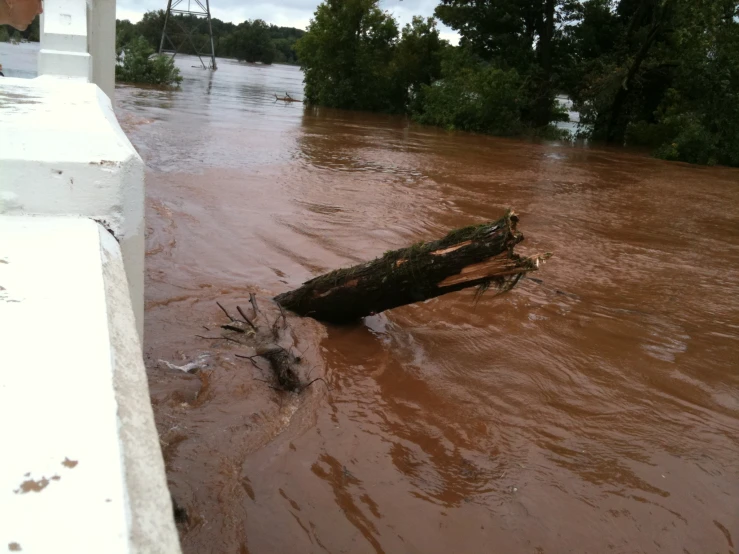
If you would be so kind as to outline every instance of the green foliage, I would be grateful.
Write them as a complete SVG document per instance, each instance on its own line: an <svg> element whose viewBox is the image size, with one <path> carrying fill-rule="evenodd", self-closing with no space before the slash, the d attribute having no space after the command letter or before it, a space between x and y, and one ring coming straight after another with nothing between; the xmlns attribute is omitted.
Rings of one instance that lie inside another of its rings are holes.
<svg viewBox="0 0 739 554"><path fill-rule="evenodd" d="M134 32L131 38L142 36L153 50L158 52L160 44L162 31L165 19L165 10L159 10L146 12L143 16L142 20L134 25ZM171 21L172 29L179 29L178 23L187 28L195 20L199 23L195 17L178 16L178 21ZM175 33L173 35L175 40L178 44L182 43L183 53L195 53L190 51L190 44L186 41L180 41L180 36ZM205 44L202 40L200 36L195 36L194 40L198 45ZM170 47L171 45L165 43L165 47ZM125 22L130 24L126 19Z"/></svg>
<svg viewBox="0 0 739 554"><path fill-rule="evenodd" d="M594 60L610 53L616 47L620 31L619 17L614 10L614 0L588 0L577 6L577 16L581 24L571 27L569 36L572 46L577 49L578 56L584 60Z"/></svg>
<svg viewBox="0 0 739 554"><path fill-rule="evenodd" d="M575 59L568 92L572 95L581 113L581 120L592 126L591 136L612 142L651 146L658 157L693 163L739 165L739 2L732 0L622 0L616 4L603 0L589 0L583 4L582 19L570 31Z"/></svg>
<svg viewBox="0 0 739 554"><path fill-rule="evenodd" d="M566 92L580 113L584 134L613 143L650 146L658 157L695 163L739 165L739 0L441 0L435 16L460 34L460 47L451 47L440 38L434 19L415 18L400 31L394 18L379 7L379 0L326 0L319 5L307 31L268 25L260 20L235 25L212 19L217 54L249 61L300 63L305 74L305 98L308 103L335 107L411 114L418 121L450 128L505 135L550 132L552 123L565 117L554 96ZM139 36L157 50L165 12L148 12L140 23L118 22L119 49ZM204 45L209 36L201 30L193 33L195 43ZM175 16L183 26L195 26L202 20ZM182 52L191 53L186 41Z"/></svg>
<svg viewBox="0 0 739 554"><path fill-rule="evenodd" d="M442 57L449 44L441 39L434 18L425 19L417 16L404 27L394 55L394 70L397 82L398 91L404 96L398 99L399 103L398 110L419 108L422 89L440 78L442 74Z"/></svg>
<svg viewBox="0 0 739 554"><path fill-rule="evenodd" d="M497 0L443 0L436 12L447 24L460 31L462 47L451 47L441 39L434 19L416 17L399 34L395 20L379 8L376 0L325 0L318 8L306 34L296 45L305 75L306 102L340 108L409 113L418 121L449 128L504 135L549 129L549 123L564 117L555 100L555 60L562 58L560 43L565 44L560 31L554 32L555 19L561 21L570 8L565 0Z"/></svg>
<svg viewBox="0 0 739 554"><path fill-rule="evenodd" d="M533 45L537 32L538 18L534 15L541 15L541 1L537 2L529 0L499 0L495 1L477 0L442 0L435 12L436 16L447 25L460 33L461 38L460 45L469 48L472 53L487 61L493 61L505 68L513 67L519 69L529 66L536 60Z"/></svg>
<svg viewBox="0 0 739 554"><path fill-rule="evenodd" d="M307 32L297 45L300 61L305 73L306 100L311 103L341 108L410 113L419 121L451 128L510 135L534 128L548 129L549 123L564 117L555 100L555 93L566 58L564 33L554 24L563 22L573 10L569 0L443 0L435 12L445 23L461 33L461 47L451 47L441 39L434 19L417 17L399 33L395 19L379 8L376 0L325 0L318 8Z"/></svg>
<svg viewBox="0 0 739 554"><path fill-rule="evenodd" d="M296 45L300 63L305 73L305 99L309 103L341 108L402 113L410 111L412 103L417 102L423 85L433 82L441 74L441 54L446 45L441 39L434 19L416 17L399 33L397 24L390 14L379 9L377 0L328 0L319 6L306 34Z"/></svg>
<svg viewBox="0 0 739 554"><path fill-rule="evenodd" d="M450 129L455 129L500 135L513 135L520 134L524 128L521 118L521 108L526 102L526 91L521 78L515 69L504 70L487 63L475 60L466 51L457 49L449 54L442 65L442 78L429 85L424 85L415 119L422 123L441 126Z"/></svg>
<svg viewBox="0 0 739 554"><path fill-rule="evenodd" d="M659 145L655 152L655 156L663 159L708 165L715 165L718 161L715 155L717 148L716 137L705 128L694 114L680 114L675 117L670 118L658 126L667 130L672 129L675 136Z"/></svg>
<svg viewBox="0 0 739 554"><path fill-rule="evenodd" d="M139 36L135 25L127 20L116 20L116 50L119 55L124 46L127 45Z"/></svg>
<svg viewBox="0 0 739 554"><path fill-rule="evenodd" d="M216 56L266 63L297 63L297 55L294 48L295 43L305 32L299 29L269 25L262 20L246 21L238 25L212 18L211 23ZM172 49L173 44L177 46L180 53L194 55L197 50L201 52L210 52L210 37L207 30L207 21L202 18L178 14L170 17L167 27L170 41L165 40L164 49ZM143 37L156 52L159 48L165 17L164 9L145 13L141 21L135 24L127 20L117 20L117 46L119 50L139 36Z"/></svg>
<svg viewBox="0 0 739 554"><path fill-rule="evenodd" d="M297 41L304 35L305 31L299 29L288 27L281 27L270 25L269 30L270 36L276 49L275 63L298 64L298 58L295 46Z"/></svg>
<svg viewBox="0 0 739 554"><path fill-rule="evenodd" d="M526 80L528 105L522 107L521 115L526 126L545 127L559 117L554 100L557 92L563 85L563 80L571 63L568 37L565 31L576 14L579 2L572 0L442 0L435 12L442 22L459 32L461 46L487 63L502 70L514 69L522 79Z"/></svg>
<svg viewBox="0 0 739 554"><path fill-rule="evenodd" d="M169 86L170 85L179 85L183 80L171 57L154 55L154 51L144 37L138 37L125 46L122 51L122 63L116 66L116 80L124 82Z"/></svg>
<svg viewBox="0 0 739 554"><path fill-rule="evenodd" d="M296 44L299 59L305 75L305 99L309 103L333 107L378 111L397 111L400 106L402 95L397 91L398 83L394 76L393 59L398 30L395 20L388 14L378 9L376 0L328 0L319 5L306 33Z"/></svg>
<svg viewBox="0 0 739 554"><path fill-rule="evenodd" d="M26 39L32 42L40 42L40 17L36 17L23 34Z"/></svg>
<svg viewBox="0 0 739 554"><path fill-rule="evenodd" d="M0 42L9 42L11 38L15 41L19 42L24 39L30 42L39 42L40 30L40 18L36 16L26 30L20 32L9 25L0 25Z"/></svg>
<svg viewBox="0 0 739 554"><path fill-rule="evenodd" d="M294 48L296 39L284 38L273 39L273 41L275 52L275 57L274 62L278 63L297 64L297 53Z"/></svg>
<svg viewBox="0 0 739 554"><path fill-rule="evenodd" d="M234 52L237 59L246 61L251 63L258 62L266 64L270 64L274 61L277 50L271 38L268 25L262 19L258 19L253 21L246 21L237 27L235 34L235 43Z"/></svg>

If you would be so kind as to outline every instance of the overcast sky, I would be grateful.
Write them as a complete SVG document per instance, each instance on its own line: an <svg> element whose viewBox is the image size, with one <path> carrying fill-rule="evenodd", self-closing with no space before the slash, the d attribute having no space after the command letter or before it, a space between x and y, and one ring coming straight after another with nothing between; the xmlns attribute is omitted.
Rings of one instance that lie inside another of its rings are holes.
<svg viewBox="0 0 739 554"><path fill-rule="evenodd" d="M262 19L271 24L301 28L306 28L318 4L318 0L275 0L271 2L262 0L210 0L211 15L224 21L239 23L247 19ZM380 0L380 7L392 13L402 26L410 21L413 15L431 16L439 0ZM146 11L166 8L167 0L117 0L117 19L130 19L134 23L140 20ZM456 33L440 25L442 37L456 43ZM183 0L179 7L185 7L188 1L192 1L193 9L198 9L194 0Z"/></svg>

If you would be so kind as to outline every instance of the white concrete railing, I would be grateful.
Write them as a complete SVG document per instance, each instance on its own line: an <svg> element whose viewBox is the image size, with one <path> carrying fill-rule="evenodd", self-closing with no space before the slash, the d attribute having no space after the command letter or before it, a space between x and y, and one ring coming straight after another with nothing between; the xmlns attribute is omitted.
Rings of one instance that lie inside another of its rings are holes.
<svg viewBox="0 0 739 554"><path fill-rule="evenodd" d="M98 85L114 104L116 53L115 49L116 41L116 0L87 0L88 24L88 52L93 52L91 81Z"/></svg>
<svg viewBox="0 0 739 554"><path fill-rule="evenodd" d="M118 124L107 96L95 84L45 76L34 79L3 78L0 82L0 213L16 215L31 214L85 216L96 220L108 228L119 241L124 258L139 335L143 334L144 195L144 164Z"/></svg>
<svg viewBox="0 0 739 554"><path fill-rule="evenodd" d="M7 451L0 466L0 549L27 552L180 553L142 359L144 239L144 164L117 123L112 107L113 94L115 5L113 0L45 0L38 78L31 80L0 78L0 361L0 442Z"/></svg>
<svg viewBox="0 0 739 554"><path fill-rule="evenodd" d="M38 75L53 75L61 77L78 79L84 82L90 82L92 78L92 55L88 52L87 11L87 6L84 1L46 0L44 13L41 17L41 46L38 59Z"/></svg>
<svg viewBox="0 0 739 554"><path fill-rule="evenodd" d="M148 393L147 379L135 326L120 249L108 231L90 219L67 217L0 216L0 357L0 439L4 452L0 466L0 550L28 553L61 553L72 552L118 554L179 553L161 453Z"/></svg>
<svg viewBox="0 0 739 554"><path fill-rule="evenodd" d="M38 75L50 75L96 83L110 99L114 102L115 58L115 0L45 0L44 13L41 17L41 47L38 60Z"/></svg>

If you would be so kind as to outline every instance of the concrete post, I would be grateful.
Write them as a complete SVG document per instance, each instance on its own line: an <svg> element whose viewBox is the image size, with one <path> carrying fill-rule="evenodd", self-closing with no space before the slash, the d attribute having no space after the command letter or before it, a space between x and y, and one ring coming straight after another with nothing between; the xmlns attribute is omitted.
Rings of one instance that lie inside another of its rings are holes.
<svg viewBox="0 0 739 554"><path fill-rule="evenodd" d="M116 5L115 0L87 0L88 22L88 51L92 57L92 81L100 87L114 105L116 53L115 49L116 41Z"/></svg>
<svg viewBox="0 0 739 554"><path fill-rule="evenodd" d="M49 215L90 218L104 226L119 242L125 264L131 298L139 335L143 336L144 240L144 164L118 124L109 99L96 85L45 76L33 80L8 78L0 79L0 204L0 214L15 215Z"/></svg>
<svg viewBox="0 0 739 554"><path fill-rule="evenodd" d="M40 39L41 47L38 58L38 76L51 75L89 82L92 77L92 58L88 52L87 25L87 8L85 0L46 0L44 4L44 13L41 17L40 24Z"/></svg>

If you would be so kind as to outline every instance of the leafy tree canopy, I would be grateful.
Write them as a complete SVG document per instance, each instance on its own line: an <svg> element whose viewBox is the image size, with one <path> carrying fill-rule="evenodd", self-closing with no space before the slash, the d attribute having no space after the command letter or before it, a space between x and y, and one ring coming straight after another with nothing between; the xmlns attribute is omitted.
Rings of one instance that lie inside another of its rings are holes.
<svg viewBox="0 0 739 554"><path fill-rule="evenodd" d="M594 138L620 144L646 145L653 148L657 157L694 163L739 165L739 2L735 0L622 0L616 3L603 0L590 0L583 3L580 21L569 33L572 39L574 61L567 90L574 99Z"/></svg>

